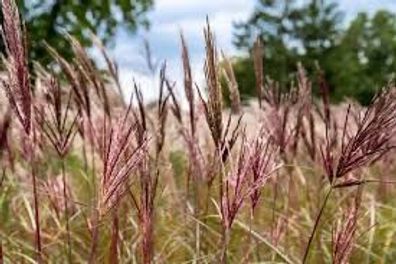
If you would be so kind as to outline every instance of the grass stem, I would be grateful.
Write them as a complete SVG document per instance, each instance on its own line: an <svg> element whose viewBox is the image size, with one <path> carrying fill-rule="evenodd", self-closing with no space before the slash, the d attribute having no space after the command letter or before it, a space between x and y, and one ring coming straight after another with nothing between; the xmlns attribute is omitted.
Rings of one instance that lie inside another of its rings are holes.
<svg viewBox="0 0 396 264"><path fill-rule="evenodd" d="M322 205L317 216L315 220L315 224L314 225L307 244L304 255L302 261L303 264L307 261L312 242L317 230L322 216L326 206L328 202L333 189L333 187L332 185L326 195Z"/></svg>
<svg viewBox="0 0 396 264"><path fill-rule="evenodd" d="M65 161L63 157L61 159L61 169L62 179L63 189L64 209L64 214L66 225L67 247L67 251L68 263L72 263L72 249L70 232L69 213L68 208L67 185L66 175L65 168Z"/></svg>

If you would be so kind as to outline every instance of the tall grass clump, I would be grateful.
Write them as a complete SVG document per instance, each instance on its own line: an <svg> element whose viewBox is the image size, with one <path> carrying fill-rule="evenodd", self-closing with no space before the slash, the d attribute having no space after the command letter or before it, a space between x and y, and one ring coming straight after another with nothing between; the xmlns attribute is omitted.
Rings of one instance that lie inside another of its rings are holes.
<svg viewBox="0 0 396 264"><path fill-rule="evenodd" d="M42 79L48 103L41 106L36 105L35 110L37 114L36 118L41 130L49 142L56 152L61 165L61 170L64 214L66 225L67 246L68 252L68 261L72 263L72 245L71 241L69 217L68 192L68 181L66 177L66 167L65 160L66 156L69 152L77 131L76 126L79 115L77 114L70 115L71 99L72 94L70 91L67 96L66 104L63 104L62 91L59 83L53 76L47 76Z"/></svg>
<svg viewBox="0 0 396 264"><path fill-rule="evenodd" d="M32 99L31 82L29 75L26 40L22 28L17 7L14 1L6 0L2 2L3 23L2 34L6 49L6 58L2 60L5 65L7 74L6 78L1 80L2 86L6 93L10 105L22 127L22 141L25 142L25 150L26 158L30 166L30 171L32 182L32 188L34 209L35 243L37 255L36 259L40 263L42 260L42 249L40 223L40 215L38 197L36 168L35 165L35 128L32 121Z"/></svg>
<svg viewBox="0 0 396 264"><path fill-rule="evenodd" d="M165 62L159 69L158 97L153 101L147 101L144 91L148 88L132 80L129 95L121 86L117 65L96 36L91 37L106 62L105 69L100 69L73 35L66 35L75 57L68 61L52 47L43 43L54 60L52 65L45 67L27 59L28 33L24 30L14 1L4 0L1 5L4 19L2 36L6 45L1 76L0 113L0 263L299 263L392 263L396 255L393 196L394 192L396 110L395 87L391 81L366 108L350 101L337 105L331 105L325 74L318 69L318 75L311 77L300 62L296 67L295 78L287 91L281 91L278 84L265 74L263 42L256 40L252 51L258 100L246 105L241 105L232 60L219 52L209 21L204 29L205 60L202 70L205 79L203 83L196 82L186 39L180 34L182 83L174 82L167 72ZM147 65L154 76L157 68L146 41ZM231 104L230 110L223 103L223 85L228 88Z"/></svg>

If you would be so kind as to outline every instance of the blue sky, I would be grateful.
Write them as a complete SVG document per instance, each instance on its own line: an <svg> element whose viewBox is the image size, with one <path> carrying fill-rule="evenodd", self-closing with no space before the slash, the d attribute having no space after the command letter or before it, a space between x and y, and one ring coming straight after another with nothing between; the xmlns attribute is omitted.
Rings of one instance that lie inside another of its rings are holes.
<svg viewBox="0 0 396 264"><path fill-rule="evenodd" d="M116 37L115 46L110 52L119 65L122 84L125 91L130 94L131 80L135 79L140 83L146 97L151 100L156 93L158 80L147 74L144 57L142 55L144 37L150 42L155 59L159 61L167 61L169 77L181 85L182 78L180 60L180 50L179 33L181 29L187 40L193 67L193 73L197 83L201 83L203 79L203 73L202 69L204 53L203 38L203 28L208 14L212 28L215 33L218 47L228 55L234 55L239 52L232 46L233 22L247 19L255 6L256 0L155 0L155 7L148 15L151 25L149 32L140 32L136 35L132 35L121 30ZM396 11L396 0L338 0L339 6L345 13L347 22L360 11L372 13L379 9L385 9Z"/></svg>

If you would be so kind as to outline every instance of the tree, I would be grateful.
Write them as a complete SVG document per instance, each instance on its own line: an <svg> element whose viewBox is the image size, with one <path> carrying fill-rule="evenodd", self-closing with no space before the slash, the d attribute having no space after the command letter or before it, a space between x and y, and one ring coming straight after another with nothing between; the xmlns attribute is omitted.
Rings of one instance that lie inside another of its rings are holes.
<svg viewBox="0 0 396 264"><path fill-rule="evenodd" d="M360 13L343 33L340 42L330 55L332 59L327 67L328 75L330 84L334 87L334 97L339 100L345 97L353 97L363 104L369 103L371 99L379 88L386 85L386 83L393 79L396 67L396 18L395 14L385 11L379 11L371 17L364 13Z"/></svg>
<svg viewBox="0 0 396 264"><path fill-rule="evenodd" d="M312 0L305 4L300 4L293 0L260 0L258 5L249 19L245 22L236 24L235 45L242 49L249 50L255 37L259 36L264 44L265 70L266 75L279 82L281 88L285 88L290 82L296 69L297 62L300 61L310 70L314 69L315 62L330 54L339 33L339 25L343 16L334 2L316 0ZM244 86L244 83L250 83L243 78L246 74L243 69L252 70L245 66L252 61L245 58L236 62L236 74L240 79L242 89L253 91L253 89ZM248 75L253 76L250 72Z"/></svg>
<svg viewBox="0 0 396 264"><path fill-rule="evenodd" d="M70 58L72 54L68 41L65 37L66 32L74 36L85 46L89 47L92 45L89 30L97 35L107 44L114 36L117 30L121 25L126 29L132 32L136 30L138 26L149 26L144 14L153 6L153 0L90 0L86 1L78 0L56 0L52 1L34 0L17 0L17 2L22 18L26 25L30 54L30 59L38 61L46 66L52 60L43 44L45 41L57 50L66 58ZM2 41L0 41L0 48L4 48Z"/></svg>
<svg viewBox="0 0 396 264"><path fill-rule="evenodd" d="M296 1L280 0L260 0L257 7L247 22L236 24L235 45L241 49L249 50L255 36L259 36L265 44L264 57L264 74L279 82L281 88L286 88L295 75L297 61L301 61L311 75L315 74L315 63L319 64L324 72L330 88L332 99L338 102L346 97L353 98L363 104L369 103L376 92L394 77L396 66L396 14L382 10L371 16L365 13L359 13L348 26L344 28L340 26L342 21L342 14L335 3L330 1L310 0L307 4L298 5ZM250 58L245 57L234 60L235 73L241 89L242 98L247 95L255 95L253 63Z"/></svg>

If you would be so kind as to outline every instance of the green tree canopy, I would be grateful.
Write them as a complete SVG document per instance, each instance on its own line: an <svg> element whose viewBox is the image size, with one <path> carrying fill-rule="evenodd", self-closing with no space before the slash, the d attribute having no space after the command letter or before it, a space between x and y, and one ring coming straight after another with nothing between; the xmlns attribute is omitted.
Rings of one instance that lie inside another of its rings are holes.
<svg viewBox="0 0 396 264"><path fill-rule="evenodd" d="M367 103L372 97L377 89L386 84L393 75L396 65L395 57L396 47L396 15L386 11L379 11L371 17L364 13L359 14L346 28L342 27L342 13L335 2L322 0L312 0L304 4L286 0L260 0L251 17L246 22L235 24L235 45L241 49L250 50L255 37L259 36L264 43L265 74L280 83L280 87L286 87L293 77L296 69L297 62L301 61L311 74L314 74L316 62L323 69L332 91L333 99L340 100L346 97L354 97L362 103ZM234 67L242 95L255 95L254 76L251 58L245 57L235 61Z"/></svg>
<svg viewBox="0 0 396 264"><path fill-rule="evenodd" d="M314 0L304 5L298 3L294 0L261 0L251 16L246 22L236 23L235 45L240 48L249 50L255 38L259 36L264 44L265 68L265 73L275 80L279 81L282 87L288 84L296 68L297 61L302 61L306 67L313 68L315 60L320 59L325 54L329 53L337 37L338 29L342 16L335 3L325 3L324 1ZM241 64L248 63L245 59Z"/></svg>
<svg viewBox="0 0 396 264"><path fill-rule="evenodd" d="M22 17L25 22L28 35L30 58L36 60L45 65L52 61L43 44L44 40L67 58L71 56L71 50L65 35L66 32L77 38L83 45L88 47L92 45L89 30L97 35L106 43L115 35L116 31L121 25L128 30L134 32L138 26L149 26L144 14L153 6L153 0L55 0L51 1L47 0L16 0ZM4 49L2 41L0 41L0 49Z"/></svg>
<svg viewBox="0 0 396 264"><path fill-rule="evenodd" d="M393 78L396 67L396 18L395 14L385 11L378 11L374 16L370 17L366 13L361 13L352 21L350 25L342 34L341 40L331 54L331 60L328 60L327 70L330 83L335 87L334 92L335 99L341 99L345 96L354 97L364 104L368 103L377 90Z"/></svg>

